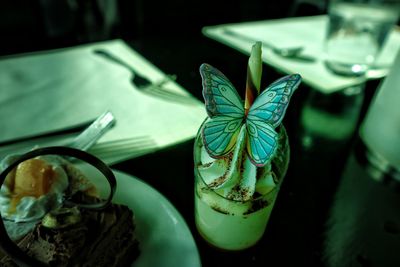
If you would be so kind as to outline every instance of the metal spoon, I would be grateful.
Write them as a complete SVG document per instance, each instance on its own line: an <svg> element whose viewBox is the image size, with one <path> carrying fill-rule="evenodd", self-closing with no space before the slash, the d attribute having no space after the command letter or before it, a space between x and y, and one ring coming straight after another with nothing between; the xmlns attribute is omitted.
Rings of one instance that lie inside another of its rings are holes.
<svg viewBox="0 0 400 267"><path fill-rule="evenodd" d="M91 147L110 129L115 125L116 121L115 116L109 111L107 111L101 115L89 126L72 141L69 145L71 147L87 151Z"/></svg>
<svg viewBox="0 0 400 267"><path fill-rule="evenodd" d="M297 58L301 57L301 53L304 49L304 47L300 46L293 47L287 48L279 48L271 44L262 41L262 45L270 49L276 54L283 57L288 58ZM224 29L223 32L227 35L243 40L254 43L259 40L246 36L228 29Z"/></svg>
<svg viewBox="0 0 400 267"><path fill-rule="evenodd" d="M35 147L57 145L63 145L68 146L86 151L96 143L105 133L115 125L116 120L113 114L109 111L107 111L99 116L99 117L83 130L79 135L75 137L72 141L68 139L62 139L58 136L43 137L43 140L39 138L40 139L23 140L25 141L19 143L15 143L9 146L2 147L0 151L0 161L8 155L17 155L25 153Z"/></svg>

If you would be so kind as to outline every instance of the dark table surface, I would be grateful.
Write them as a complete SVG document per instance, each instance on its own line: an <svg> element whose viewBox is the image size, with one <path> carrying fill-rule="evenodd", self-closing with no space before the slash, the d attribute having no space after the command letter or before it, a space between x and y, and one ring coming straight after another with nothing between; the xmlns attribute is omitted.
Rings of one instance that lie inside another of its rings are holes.
<svg viewBox="0 0 400 267"><path fill-rule="evenodd" d="M299 115L312 89L302 84L301 89L295 92L283 123L288 131L291 150L290 164L264 236L255 246L241 252L226 252L218 250L208 245L197 232L194 221L194 212L193 140L138 158L114 165L113 168L127 172L143 179L167 197L184 217L196 241L203 266L324 266L325 233L327 221L335 192L340 180L342 171L354 139L354 134L343 140L332 140L316 137L312 146L303 146L303 140L306 133L299 121ZM177 74L177 82L202 101L201 93L201 78L198 71L200 64L205 62L220 68L235 85L245 84L245 73L248 57L238 52L200 36L190 40L165 39L160 47L159 38L128 42L130 45L166 73ZM266 85L282 75L264 65L262 85ZM368 105L371 90L366 92L365 101ZM157 168L152 167L154 162L158 164ZM372 83L373 88L377 85Z"/></svg>
<svg viewBox="0 0 400 267"><path fill-rule="evenodd" d="M203 266L326 266L325 249L328 245L327 231L331 208L335 201L335 194L342 178L342 174L355 140L357 140L357 127L347 138L334 140L310 135L301 123L300 114L311 94L319 94L303 84L294 94L283 122L288 132L291 151L289 168L281 188L266 230L264 236L255 246L240 252L225 252L209 246L197 232L194 221L194 189L193 140L188 141L150 154L116 164L111 167L141 178L167 197L182 215L191 230L198 248ZM165 73L177 75L177 82L202 102L202 88L199 67L202 63L208 63L220 69L238 87L245 84L248 57L232 49L210 40L200 34L190 38L159 35L140 39L126 40L128 44ZM357 126L363 117L379 81L369 81L363 93L365 98L356 122ZM264 87L283 75L264 65L262 81ZM382 266L369 264L367 256L353 253L348 266ZM308 141L308 146L304 141L306 137ZM334 102L341 98L334 97ZM154 162L158 164L154 169ZM346 266L341 264L332 266ZM321 96L322 100L327 96Z"/></svg>

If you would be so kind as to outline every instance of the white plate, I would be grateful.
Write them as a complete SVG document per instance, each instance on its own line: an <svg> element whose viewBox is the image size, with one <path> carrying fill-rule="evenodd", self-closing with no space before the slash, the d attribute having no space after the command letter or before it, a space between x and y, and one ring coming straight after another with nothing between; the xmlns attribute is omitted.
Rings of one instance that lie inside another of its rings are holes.
<svg viewBox="0 0 400 267"><path fill-rule="evenodd" d="M201 266L200 259L196 244L190 231L184 219L171 203L161 194L146 183L135 177L119 171L113 170L117 180L117 188L113 199L113 203L125 204L132 209L136 217L137 229L137 234L140 244L140 255L133 263L132 267L153 267L187 266L192 267ZM94 169L85 167L81 169L95 184L102 195L107 191L108 185L99 173Z"/></svg>

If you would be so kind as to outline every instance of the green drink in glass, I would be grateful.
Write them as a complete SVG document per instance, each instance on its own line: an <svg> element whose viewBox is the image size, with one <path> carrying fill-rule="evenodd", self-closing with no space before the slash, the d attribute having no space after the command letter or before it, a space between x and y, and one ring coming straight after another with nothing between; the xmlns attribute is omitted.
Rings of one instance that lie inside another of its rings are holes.
<svg viewBox="0 0 400 267"><path fill-rule="evenodd" d="M284 127L281 122L291 96L300 83L300 75L296 74L286 76L274 82L259 95L258 91L261 75L261 44L257 43L253 48L249 63L246 93L244 104L230 81L218 70L207 64L203 64L200 69L203 80L203 92L208 116L201 126L196 137L194 149L195 177L195 219L197 228L202 237L209 243L218 248L226 250L242 250L255 244L263 235L280 186L288 166L289 156L289 149L288 138Z"/></svg>

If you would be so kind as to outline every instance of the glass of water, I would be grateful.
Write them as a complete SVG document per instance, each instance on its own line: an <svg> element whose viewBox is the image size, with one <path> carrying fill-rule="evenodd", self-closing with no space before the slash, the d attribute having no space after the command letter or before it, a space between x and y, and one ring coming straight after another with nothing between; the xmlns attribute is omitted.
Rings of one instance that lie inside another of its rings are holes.
<svg viewBox="0 0 400 267"><path fill-rule="evenodd" d="M400 0L331 0L328 8L329 20L325 41L325 64L329 70L337 74L349 76L354 76L363 75L373 66L378 55L384 43L393 27L398 21L400 12Z"/></svg>

